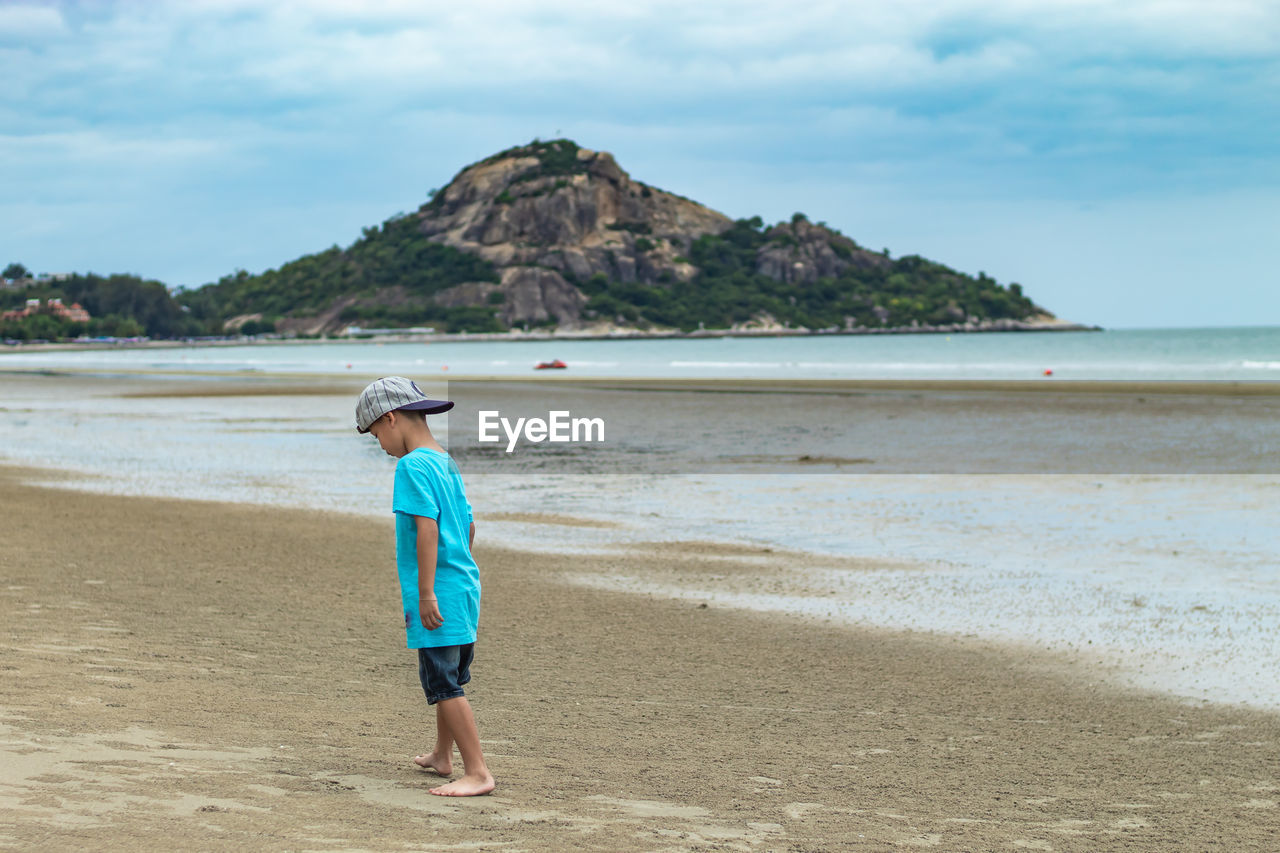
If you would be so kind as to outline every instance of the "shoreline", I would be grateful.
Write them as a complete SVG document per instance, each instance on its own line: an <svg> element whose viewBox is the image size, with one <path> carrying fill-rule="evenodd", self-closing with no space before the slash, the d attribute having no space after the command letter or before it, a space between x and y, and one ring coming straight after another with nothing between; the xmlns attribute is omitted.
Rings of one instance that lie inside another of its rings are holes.
<svg viewBox="0 0 1280 853"><path fill-rule="evenodd" d="M605 390L806 394L846 394L892 392L1058 393L1069 395L1110 394L1128 395L1157 394L1247 397L1280 395L1280 380L1194 380L1060 379L1049 377L1034 379L751 379L735 378L589 377L531 372L513 375L445 374L417 377L422 381L492 385L548 383L563 387ZM365 378L346 373L244 371L209 371L67 367L5 366L0 358L0 378L23 379L100 379L148 381L158 379L187 382L187 390L168 389L128 396L230 396L234 395L356 393L367 384ZM209 380L220 380L215 388L209 385Z"/></svg>
<svg viewBox="0 0 1280 853"><path fill-rule="evenodd" d="M818 330L781 328L755 329L701 329L696 331L619 329L601 331L585 330L528 331L512 330L494 333L419 333L309 337L254 336L193 340L152 339L112 341L67 341L36 343L17 342L0 351L0 357L5 352L188 348L260 345L322 344L395 342L399 343L532 342L669 339L803 337L914 334L976 334L1010 332L1099 332L1107 330L1100 326L1067 322L1036 322L1002 319L975 324L927 325L878 328L864 327L836 330Z"/></svg>
<svg viewBox="0 0 1280 853"><path fill-rule="evenodd" d="M433 782L407 762L430 736L430 720L397 619L394 570L351 561L356 554L387 554L389 522L311 511L149 498L117 498L22 485L18 469L0 468L0 508L9 523L0 600L12 636L0 659L12 677L0 721L0 812L11 818L0 846L113 844L143 851L171 849L175 830L198 847L385 849L407 843L513 845L538 849L815 849L933 845L945 849L1201 849L1265 850L1271 844L1279 790L1280 715L1187 703L1067 677L1048 656L961 639L820 624L571 585L572 575L713 570L728 577L750 565L751 555L670 550L639 556L551 555L486 546L478 523L477 554L486 586L474 683L468 687L499 787L494 796L469 803L441 803L424 792Z"/></svg>

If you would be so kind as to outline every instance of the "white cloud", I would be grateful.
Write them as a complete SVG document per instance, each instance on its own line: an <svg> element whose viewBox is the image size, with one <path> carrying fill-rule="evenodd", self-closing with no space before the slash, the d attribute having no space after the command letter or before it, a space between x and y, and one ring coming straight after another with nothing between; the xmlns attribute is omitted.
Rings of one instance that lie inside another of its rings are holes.
<svg viewBox="0 0 1280 853"><path fill-rule="evenodd" d="M20 135L0 135L0 159L39 156L53 163L74 162L90 166L129 160L152 168L170 164L185 164L219 150L219 146L211 140L195 138L159 139L148 137L131 138L94 131L69 132Z"/></svg>
<svg viewBox="0 0 1280 853"><path fill-rule="evenodd" d="M59 9L41 5L16 4L0 6L0 40L47 38L62 34L65 30L65 24Z"/></svg>

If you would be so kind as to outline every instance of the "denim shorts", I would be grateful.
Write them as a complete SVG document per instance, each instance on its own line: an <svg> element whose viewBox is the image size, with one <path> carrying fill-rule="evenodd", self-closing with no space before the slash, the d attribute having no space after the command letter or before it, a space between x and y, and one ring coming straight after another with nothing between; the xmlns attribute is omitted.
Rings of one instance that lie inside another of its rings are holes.
<svg viewBox="0 0 1280 853"><path fill-rule="evenodd" d="M469 668L473 658L474 643L418 649L419 673L423 689L429 704L464 696L462 686L470 681Z"/></svg>

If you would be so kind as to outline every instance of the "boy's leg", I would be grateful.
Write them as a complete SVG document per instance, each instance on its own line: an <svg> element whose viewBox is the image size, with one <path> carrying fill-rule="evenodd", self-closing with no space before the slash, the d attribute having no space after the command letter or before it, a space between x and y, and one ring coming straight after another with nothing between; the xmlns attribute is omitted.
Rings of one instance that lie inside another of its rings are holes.
<svg viewBox="0 0 1280 853"><path fill-rule="evenodd" d="M459 690L453 670L461 664L462 649L448 647L441 649L418 649L420 681L429 702L442 693L449 695L452 691ZM432 752L415 756L413 760L415 764L424 769L433 771L442 776L449 776L452 772L452 757L453 739L437 704L437 742Z"/></svg>
<svg viewBox="0 0 1280 853"><path fill-rule="evenodd" d="M486 794L493 790L496 784L485 763L480 744L478 731L472 710L467 699L463 696L437 702L438 730L445 731L456 742L464 764L464 777L431 790L432 794L447 796L472 796Z"/></svg>
<svg viewBox="0 0 1280 853"><path fill-rule="evenodd" d="M452 772L452 755L454 740L446 722L441 704L437 704L437 742L432 752L417 756L413 759L416 764L425 769L430 769L442 776L449 776Z"/></svg>

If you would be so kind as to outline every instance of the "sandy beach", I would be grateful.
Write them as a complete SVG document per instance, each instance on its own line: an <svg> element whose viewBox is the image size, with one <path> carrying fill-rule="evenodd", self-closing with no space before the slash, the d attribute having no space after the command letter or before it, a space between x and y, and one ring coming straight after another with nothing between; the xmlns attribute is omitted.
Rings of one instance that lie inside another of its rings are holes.
<svg viewBox="0 0 1280 853"><path fill-rule="evenodd" d="M463 802L434 799L408 758L427 745L430 720L402 634L391 570L391 521L287 509L89 494L23 485L23 470L9 468L0 482L3 697L0 718L0 844L13 849L516 850L997 850L1273 850L1280 797L1280 718L1267 713L1185 703L1090 683L1043 655L958 639L840 627L585 587L568 579L593 574L760 571L761 562L784 568L792 556L692 543L609 557L533 554L485 547L482 512L477 552L484 576L485 599L472 699L499 787L494 796ZM369 553L386 555L385 565L360 562Z"/></svg>

